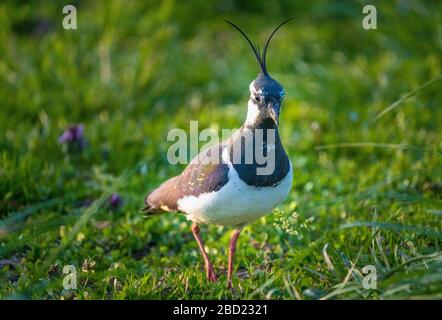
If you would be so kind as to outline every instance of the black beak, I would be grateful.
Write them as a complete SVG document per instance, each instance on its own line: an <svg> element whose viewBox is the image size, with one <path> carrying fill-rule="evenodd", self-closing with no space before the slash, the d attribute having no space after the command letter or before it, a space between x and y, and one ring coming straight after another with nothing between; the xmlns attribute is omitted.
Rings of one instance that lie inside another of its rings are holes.
<svg viewBox="0 0 442 320"><path fill-rule="evenodd" d="M266 112L269 118L271 118L276 125L278 126L279 124L279 109L277 105L273 103L269 103L267 107L266 108Z"/></svg>

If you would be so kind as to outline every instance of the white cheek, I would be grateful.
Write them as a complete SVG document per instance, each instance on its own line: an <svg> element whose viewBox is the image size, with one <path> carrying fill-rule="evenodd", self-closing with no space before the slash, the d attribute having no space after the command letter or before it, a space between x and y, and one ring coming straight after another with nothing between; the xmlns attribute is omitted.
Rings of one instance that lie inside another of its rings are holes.
<svg viewBox="0 0 442 320"><path fill-rule="evenodd" d="M259 109L255 102L251 99L248 102L248 106L247 117L245 123L248 125L253 125L256 121L257 118L259 114Z"/></svg>
<svg viewBox="0 0 442 320"><path fill-rule="evenodd" d="M254 81L252 81L249 86L249 90L252 94L255 90L254 89Z"/></svg>
<svg viewBox="0 0 442 320"><path fill-rule="evenodd" d="M256 94L262 95L263 93L262 88L258 89L260 90L255 90L254 83L256 81L252 81L254 82L250 83L249 87L249 91L250 91L252 95L258 95Z"/></svg>

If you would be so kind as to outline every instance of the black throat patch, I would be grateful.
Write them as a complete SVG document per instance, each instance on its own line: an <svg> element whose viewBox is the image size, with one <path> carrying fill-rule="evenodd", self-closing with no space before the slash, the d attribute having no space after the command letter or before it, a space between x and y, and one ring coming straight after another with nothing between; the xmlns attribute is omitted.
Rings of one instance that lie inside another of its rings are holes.
<svg viewBox="0 0 442 320"><path fill-rule="evenodd" d="M278 130L273 126L269 128L265 126L244 126L230 139L229 150L229 159L233 165L234 169L238 172L240 179L249 185L259 187L277 186L290 170L290 164L289 159L282 145L279 135ZM257 158L257 153L267 157L273 155L272 159L268 159L274 163L274 168L272 172L268 174L258 174L258 168L264 169L269 163L263 163L262 160ZM270 136L267 130L274 130L274 141L270 141ZM256 138L257 130L262 130L262 140Z"/></svg>

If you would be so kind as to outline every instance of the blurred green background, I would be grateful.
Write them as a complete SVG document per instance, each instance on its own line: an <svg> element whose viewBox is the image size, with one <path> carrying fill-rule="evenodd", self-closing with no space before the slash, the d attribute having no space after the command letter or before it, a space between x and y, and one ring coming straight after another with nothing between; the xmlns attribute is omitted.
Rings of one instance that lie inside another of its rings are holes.
<svg viewBox="0 0 442 320"><path fill-rule="evenodd" d="M0 298L91 299L185 298L312 299L358 298L369 299L411 298L442 298L442 160L441 106L442 8L441 1L201 1L71 1L77 8L78 30L63 30L63 1L1 1L0 8ZM273 27L290 16L295 18L274 37L268 53L269 73L285 87L286 95L281 117L281 136L295 169L293 191L277 211L246 228L239 241L234 292L225 289L226 252L230 229L205 226L203 236L220 278L218 285L206 284L201 259L185 218L174 213L145 219L138 211L147 192L184 168L167 163L167 131L177 127L188 131L190 120L199 120L200 129L238 128L245 118L248 86L259 70L249 47L239 34L222 20L228 19L240 25L251 38L262 44ZM86 146L80 151L57 141L70 124L83 124ZM362 29L362 7L373 3L377 9L377 30ZM63 265L75 265L78 272L78 289L63 290ZM378 280L376 289L364 289L362 268L367 265L376 266ZM394 108L375 121L377 115L396 101ZM120 199L116 205L108 200L112 193Z"/></svg>

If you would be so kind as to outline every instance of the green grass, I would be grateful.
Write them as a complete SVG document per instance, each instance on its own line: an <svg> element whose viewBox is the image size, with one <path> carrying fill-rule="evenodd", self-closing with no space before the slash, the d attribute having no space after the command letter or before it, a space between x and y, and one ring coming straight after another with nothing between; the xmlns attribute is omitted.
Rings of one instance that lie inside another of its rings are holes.
<svg viewBox="0 0 442 320"><path fill-rule="evenodd" d="M363 2L265 2L219 1L214 5L196 0L191 3L165 1L160 4L130 1L74 2L78 11L78 30L62 30L62 3L2 1L0 8L0 298L81 299L226 299L393 299L442 298L442 83L441 79L442 35L442 6L436 1L421 3L411 1L375 2L378 10L378 30L368 31L361 28ZM238 128L245 117L248 86L259 71L249 48L236 31L222 21L226 18L239 23L255 39L263 40L275 24L292 15L296 18L274 38L268 57L270 73L285 86L286 96L281 117L281 135L295 170L293 188L288 198L275 212L248 226L240 237L236 263L235 291L226 290L227 245L230 233L229 228L202 227L203 237L220 279L218 284L206 284L202 260L185 218L177 213L146 218L138 212L146 193L184 168L167 163L167 131L176 127L188 130L190 120L199 120L200 128ZM87 146L81 153L65 149L57 140L69 123L84 123ZM63 265L74 264L78 271L78 290L63 290ZM376 291L362 288L362 269L368 264L376 267L378 278ZM125 203L115 211L106 204L110 193L119 192Z"/></svg>

